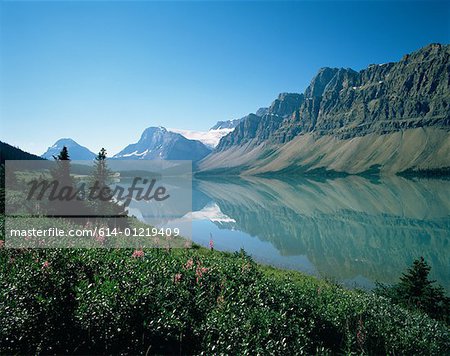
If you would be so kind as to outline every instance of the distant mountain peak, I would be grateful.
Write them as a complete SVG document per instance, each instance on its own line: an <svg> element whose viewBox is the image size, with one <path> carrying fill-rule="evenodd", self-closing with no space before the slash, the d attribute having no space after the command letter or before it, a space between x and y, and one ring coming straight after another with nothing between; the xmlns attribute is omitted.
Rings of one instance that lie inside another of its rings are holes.
<svg viewBox="0 0 450 356"><path fill-rule="evenodd" d="M96 155L86 147L82 146L72 139L70 138L61 138L56 141L53 145L48 148L46 152L41 155L41 157L52 160L53 156L57 156L61 151L64 146L66 146L68 150L70 159L73 160L90 160L94 159Z"/></svg>
<svg viewBox="0 0 450 356"><path fill-rule="evenodd" d="M188 160L197 161L203 158L211 152L211 149L206 146L201 142L197 140L191 140L178 133L166 129L165 127L160 126L158 127L149 127L144 130L138 142L129 145L113 157L117 159L131 159L154 160L164 159L171 160Z"/></svg>
<svg viewBox="0 0 450 356"><path fill-rule="evenodd" d="M231 119L233 120L218 121L215 125L210 128L210 130L229 129L234 129L239 123L242 119Z"/></svg>
<svg viewBox="0 0 450 356"><path fill-rule="evenodd" d="M61 138L56 141L53 146L50 146L53 148L66 146L71 145L69 146L78 145L73 139L69 138Z"/></svg>
<svg viewBox="0 0 450 356"><path fill-rule="evenodd" d="M163 133L167 132L167 129L165 127L161 126L151 126L147 128L143 131L143 133L148 132L163 132Z"/></svg>
<svg viewBox="0 0 450 356"><path fill-rule="evenodd" d="M68 143L77 144L73 139L69 138L62 138L58 140L57 139L56 143Z"/></svg>

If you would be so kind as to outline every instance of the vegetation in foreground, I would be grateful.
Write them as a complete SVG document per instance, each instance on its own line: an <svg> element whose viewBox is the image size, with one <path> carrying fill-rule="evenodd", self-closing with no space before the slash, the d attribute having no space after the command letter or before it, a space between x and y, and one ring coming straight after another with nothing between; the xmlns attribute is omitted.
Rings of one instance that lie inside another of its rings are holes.
<svg viewBox="0 0 450 356"><path fill-rule="evenodd" d="M299 273L283 271L257 265L244 253L229 254L201 248L132 250L122 249L50 249L14 250L2 248L0 254L0 354L111 354L316 354L338 353L395 354L446 354L450 347L448 327L420 312L395 305L389 299L364 292L350 291Z"/></svg>

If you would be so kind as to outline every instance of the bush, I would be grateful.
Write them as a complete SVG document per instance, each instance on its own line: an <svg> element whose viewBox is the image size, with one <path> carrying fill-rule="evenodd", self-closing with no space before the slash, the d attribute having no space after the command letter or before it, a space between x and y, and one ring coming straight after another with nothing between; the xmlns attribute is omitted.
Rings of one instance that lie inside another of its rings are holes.
<svg viewBox="0 0 450 356"><path fill-rule="evenodd" d="M42 353L65 354L254 354L325 354L329 353L444 354L449 348L448 328L418 311L413 311L391 304L389 299L369 294L350 291L297 273L280 271L259 266L243 253L228 254L203 249L177 250L152 249L143 251L94 249L74 250L9 250L2 248L0 254L0 354L29 354Z"/></svg>

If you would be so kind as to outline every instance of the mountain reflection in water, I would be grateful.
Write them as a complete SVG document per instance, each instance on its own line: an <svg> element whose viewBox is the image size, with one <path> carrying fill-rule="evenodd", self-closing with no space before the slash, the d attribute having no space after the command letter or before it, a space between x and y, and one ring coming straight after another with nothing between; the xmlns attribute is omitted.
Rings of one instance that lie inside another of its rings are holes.
<svg viewBox="0 0 450 356"><path fill-rule="evenodd" d="M437 279L446 289L450 291L450 248L450 180L413 180L397 177L370 180L362 177L352 176L344 178L319 180L305 179L280 180L259 178L238 178L195 180L193 186L193 240L207 246L211 233L217 249L237 250L243 247L258 260L278 266L300 270L339 281L352 286L372 287L375 281L394 284L403 271L419 256L423 256L432 267L432 278Z"/></svg>
<svg viewBox="0 0 450 356"><path fill-rule="evenodd" d="M192 237L195 242L207 246L212 235L215 248L220 250L235 251L243 248L258 261L280 267L298 270L341 282L349 286L372 287L375 281L386 283L395 283L405 269L411 265L414 259L423 256L432 267L431 277L450 290L450 245L450 181L437 179L418 179L412 180L399 177L383 178L371 180L356 175L343 178L314 180L301 178L285 180L248 177L193 179L192 211L180 211L181 215L173 219L163 219L153 205L134 201L130 206L132 214L149 223L154 223L156 218L162 225L176 227L187 226L188 220L192 219Z"/></svg>

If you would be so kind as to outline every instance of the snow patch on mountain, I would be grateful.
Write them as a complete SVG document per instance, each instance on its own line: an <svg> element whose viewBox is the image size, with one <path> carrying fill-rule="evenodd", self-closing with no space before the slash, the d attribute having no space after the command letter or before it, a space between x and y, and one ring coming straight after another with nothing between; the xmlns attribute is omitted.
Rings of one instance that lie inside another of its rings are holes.
<svg viewBox="0 0 450 356"><path fill-rule="evenodd" d="M228 128L205 131L199 131L179 129L170 128L169 131L180 134L188 139L193 140L197 140L208 146L212 148L216 147L222 137L226 135L234 130L234 128Z"/></svg>

